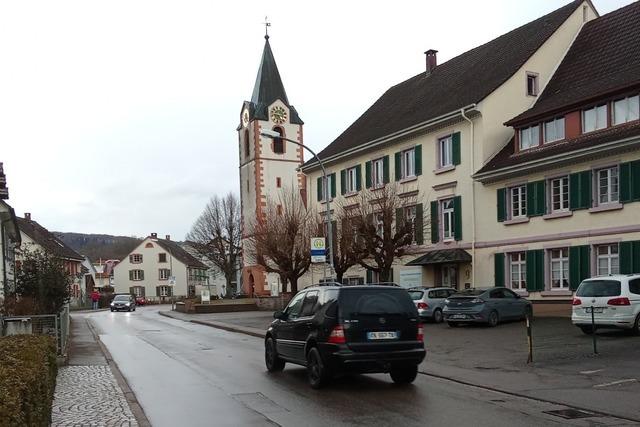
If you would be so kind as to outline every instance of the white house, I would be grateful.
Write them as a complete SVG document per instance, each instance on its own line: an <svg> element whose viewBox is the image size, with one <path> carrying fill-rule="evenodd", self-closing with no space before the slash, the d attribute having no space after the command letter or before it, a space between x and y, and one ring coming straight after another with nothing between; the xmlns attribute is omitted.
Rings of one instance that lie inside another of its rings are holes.
<svg viewBox="0 0 640 427"><path fill-rule="evenodd" d="M207 266L190 254L177 243L171 240L168 234L165 239L159 239L156 233L151 233L151 235L143 240L127 257L114 267L114 278L113 285L116 293L130 293L137 296L143 296L149 299L157 299L161 301L168 297L188 297L195 296L198 288L207 285Z"/></svg>
<svg viewBox="0 0 640 427"><path fill-rule="evenodd" d="M4 298L5 292L9 291L15 283L15 250L21 245L21 238L16 219L15 213L12 207L8 205L5 201L9 197L6 182L6 178L3 171L3 164L0 162L0 303Z"/></svg>

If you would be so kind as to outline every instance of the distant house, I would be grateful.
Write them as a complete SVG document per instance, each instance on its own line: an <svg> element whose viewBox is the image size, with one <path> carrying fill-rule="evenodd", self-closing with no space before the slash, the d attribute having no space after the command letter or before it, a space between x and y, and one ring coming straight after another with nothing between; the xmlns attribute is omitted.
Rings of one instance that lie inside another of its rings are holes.
<svg viewBox="0 0 640 427"><path fill-rule="evenodd" d="M200 255L196 249L188 242L184 242L182 246L184 249L208 267L207 272L208 285L210 286L211 295L217 295L218 297L222 297L226 295L230 292L233 293L237 291L237 278L234 282L233 280L231 289L227 289L226 279L223 272L212 262L205 256ZM196 289L196 294L200 295L200 289ZM239 260L238 258L238 269L240 269Z"/></svg>
<svg viewBox="0 0 640 427"><path fill-rule="evenodd" d="M113 284L116 293L128 293L162 301L171 296L180 297L195 296L197 288L206 285L208 267L184 249L167 235L165 239L159 239L156 233L152 233L149 237L145 238L137 247L114 268L114 279Z"/></svg>
<svg viewBox="0 0 640 427"><path fill-rule="evenodd" d="M0 162L0 259L0 302L4 299L4 295L10 291L15 284L15 252L21 243L21 238L13 208L5 202L9 197L8 189L6 185L6 178L3 169L3 164Z"/></svg>
<svg viewBox="0 0 640 427"><path fill-rule="evenodd" d="M24 218L16 218L21 237L21 241L20 252L16 259L20 261L20 253L39 250L51 253L58 258L63 261L65 270L73 280L70 291L72 304L76 304L81 303L83 294L81 289L85 288L84 281L84 276L82 272L82 264L84 257L68 246L45 228L32 219L30 213L26 213Z"/></svg>
<svg viewBox="0 0 640 427"><path fill-rule="evenodd" d="M100 259L97 263L93 262L93 267L96 271L95 276L95 286L99 288L103 288L113 286L114 267L121 261L113 259L104 260Z"/></svg>

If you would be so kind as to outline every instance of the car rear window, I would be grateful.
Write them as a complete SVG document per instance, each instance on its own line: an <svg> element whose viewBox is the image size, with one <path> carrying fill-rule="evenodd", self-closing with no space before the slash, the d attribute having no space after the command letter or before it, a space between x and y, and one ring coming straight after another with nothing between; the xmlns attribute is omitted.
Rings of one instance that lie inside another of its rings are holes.
<svg viewBox="0 0 640 427"><path fill-rule="evenodd" d="M416 309L414 304L407 291L403 289L382 289L378 288L364 289L344 289L340 292L339 303L342 316L346 319L355 318L364 315L396 314L412 316L416 314Z"/></svg>
<svg viewBox="0 0 640 427"><path fill-rule="evenodd" d="M409 291L409 294L412 300L418 300L422 298L424 293L423 291Z"/></svg>
<svg viewBox="0 0 640 427"><path fill-rule="evenodd" d="M592 280L583 282L579 287L576 293L577 296L588 297L602 297L619 296L621 293L621 282L614 280Z"/></svg>
<svg viewBox="0 0 640 427"><path fill-rule="evenodd" d="M486 289L465 289L453 294L454 297L461 296L477 296L482 294L486 292L488 290Z"/></svg>

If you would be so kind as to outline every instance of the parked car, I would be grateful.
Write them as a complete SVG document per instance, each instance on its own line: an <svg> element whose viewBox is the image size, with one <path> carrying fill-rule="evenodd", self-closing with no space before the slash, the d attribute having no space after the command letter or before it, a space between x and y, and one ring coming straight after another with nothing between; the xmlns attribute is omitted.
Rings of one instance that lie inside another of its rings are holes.
<svg viewBox="0 0 640 427"><path fill-rule="evenodd" d="M524 319L528 315L532 314L532 303L509 289L502 287L493 287L491 288L474 288L461 291L453 295L447 299L443 310L444 318L450 326L455 327L462 323L485 323L492 327L497 325L500 321Z"/></svg>
<svg viewBox="0 0 640 427"><path fill-rule="evenodd" d="M145 297L143 296L136 296L135 298L135 302L136 306L143 306L147 304L147 301Z"/></svg>
<svg viewBox="0 0 640 427"><path fill-rule="evenodd" d="M442 312L444 305L444 301L450 296L457 292L454 288L444 287L429 288L422 287L409 289L409 293L416 306L419 315L422 320L430 320L440 324L443 320L443 316Z"/></svg>
<svg viewBox="0 0 640 427"><path fill-rule="evenodd" d="M589 334L595 332L592 323L592 310L595 328L616 328L632 330L634 334L640 334L640 274L634 275L615 275L586 279L579 285L572 303L572 323L580 328L584 333Z"/></svg>
<svg viewBox="0 0 640 427"><path fill-rule="evenodd" d="M135 311L136 307L135 299L132 295L128 294L117 294L114 298L110 304L110 308L111 312L118 311Z"/></svg>
<svg viewBox="0 0 640 427"><path fill-rule="evenodd" d="M265 361L268 372L282 371L287 361L307 367L309 385L314 388L319 388L327 382L334 373L389 373L395 383L412 383L416 377L418 365L425 357L422 327L419 320L417 310L406 290L400 287L380 285L348 286L337 284L324 284L307 288L295 295L284 310L274 313L274 320L266 332L265 343Z"/></svg>

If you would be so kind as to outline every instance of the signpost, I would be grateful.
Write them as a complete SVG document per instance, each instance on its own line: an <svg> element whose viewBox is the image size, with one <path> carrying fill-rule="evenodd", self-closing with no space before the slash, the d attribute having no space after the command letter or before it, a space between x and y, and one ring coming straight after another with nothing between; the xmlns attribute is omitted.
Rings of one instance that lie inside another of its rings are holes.
<svg viewBox="0 0 640 427"><path fill-rule="evenodd" d="M326 263L326 258L325 237L312 237L311 240L311 263Z"/></svg>
<svg viewBox="0 0 640 427"><path fill-rule="evenodd" d="M201 292L201 301L203 304L206 303L210 303L210 290L206 289L202 289Z"/></svg>

